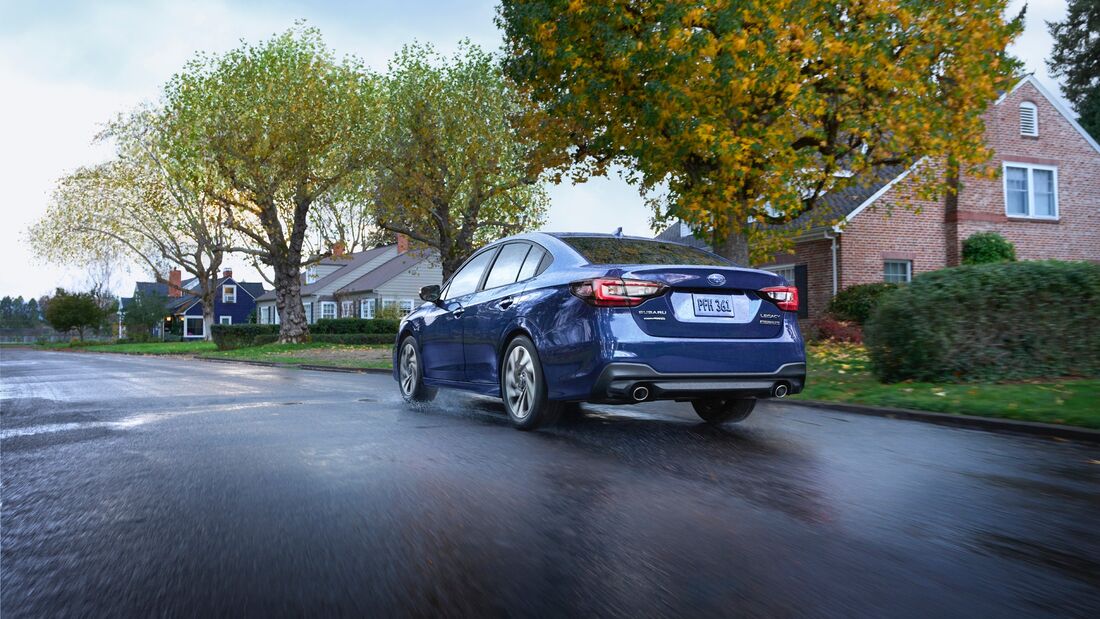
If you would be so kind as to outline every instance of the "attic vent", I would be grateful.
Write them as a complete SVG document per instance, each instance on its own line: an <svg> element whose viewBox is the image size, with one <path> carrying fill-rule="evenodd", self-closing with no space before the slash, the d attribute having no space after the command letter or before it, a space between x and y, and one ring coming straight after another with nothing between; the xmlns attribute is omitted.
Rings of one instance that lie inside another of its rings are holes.
<svg viewBox="0 0 1100 619"><path fill-rule="evenodd" d="M1027 102L1020 103L1020 133L1024 136L1038 136L1038 127L1037 108L1033 103Z"/></svg>

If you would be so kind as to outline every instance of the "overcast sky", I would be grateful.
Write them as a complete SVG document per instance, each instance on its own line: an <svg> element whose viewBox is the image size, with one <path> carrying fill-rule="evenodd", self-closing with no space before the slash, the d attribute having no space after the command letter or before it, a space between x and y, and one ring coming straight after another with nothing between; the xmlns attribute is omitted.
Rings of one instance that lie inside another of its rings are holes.
<svg viewBox="0 0 1100 619"><path fill-rule="evenodd" d="M99 162L110 156L109 150L90 144L102 123L116 113L157 97L161 85L197 51L219 52L234 48L241 39L256 41L282 31L302 17L321 30L328 44L338 54L355 54L379 70L403 44L416 40L432 43L443 52L452 52L463 37L490 49L500 48L500 35L493 23L496 1L312 2L248 0L156 0L145 2L110 0L0 0L0 159L0 295L40 296L60 286L83 286L87 276L79 269L55 267L35 258L24 241L26 228L43 213L55 179L77 166ZM612 231L621 225L628 234L649 234L649 213L632 187L617 179L597 179L582 185L552 186L547 230ZM1052 46L1044 21L1063 19L1067 7L1063 0L1034 0L1029 3L1026 30L1013 50L1052 92L1058 92L1057 83L1048 76L1044 62ZM118 276L114 292L130 294L134 280L145 276L138 271ZM242 261L230 260L238 276L250 273ZM1010 10L1015 13L1023 3L1016 0Z"/></svg>

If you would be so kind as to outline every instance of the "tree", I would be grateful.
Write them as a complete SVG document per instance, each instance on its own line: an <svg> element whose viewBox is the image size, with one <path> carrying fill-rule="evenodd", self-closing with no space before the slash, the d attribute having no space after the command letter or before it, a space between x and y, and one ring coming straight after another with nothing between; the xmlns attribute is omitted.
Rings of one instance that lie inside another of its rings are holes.
<svg viewBox="0 0 1100 619"><path fill-rule="evenodd" d="M104 320L104 311L97 301L96 296L93 292L79 293L70 293L58 287L48 306L45 317L48 323L57 331L63 333L76 330L80 340L84 340L85 331L90 328L98 328Z"/></svg>
<svg viewBox="0 0 1100 619"><path fill-rule="evenodd" d="M990 173L982 165L987 159L981 116L990 102L1010 83L1018 65L1005 55L1005 45L1022 29L1021 19L1004 19L1005 0L871 0L832 2L821 0L733 0L711 3L684 0L634 1L505 0L496 18L506 37L506 71L540 105L548 118L547 144L568 155L577 181L623 164L655 208L655 223L681 218L721 254L740 263L749 263L749 247L758 258L785 243L778 227L808 213L811 224L827 223L816 208L824 194L871 180L887 166L910 166L924 158L948 158L966 173ZM922 165L910 175L915 192L926 198L942 191L945 174L940 165Z"/></svg>
<svg viewBox="0 0 1100 619"><path fill-rule="evenodd" d="M196 289L184 289L182 293L196 296L202 300L207 335L211 332L214 304L224 252L232 237L224 221L220 207L206 198L201 172L176 166L163 149L162 127L167 123L163 113L149 109L140 109L111 123L98 139L115 141L117 157L99 165L79 169L60 179L46 214L30 230L30 240L37 253L55 262L97 266L109 281L109 267L123 254L145 265L158 282L168 284L168 265L176 265L199 281Z"/></svg>
<svg viewBox="0 0 1100 619"><path fill-rule="evenodd" d="M123 324L127 327L127 333L130 338L141 341L147 339L154 327L162 324L167 314L167 298L161 295L138 292L124 308Z"/></svg>
<svg viewBox="0 0 1100 619"><path fill-rule="evenodd" d="M1068 13L1062 22L1047 22L1049 31L1054 40L1053 52L1046 62L1051 75L1062 78L1062 93L1072 104L1080 116L1079 123L1093 136L1100 139L1100 0L1069 0Z"/></svg>
<svg viewBox="0 0 1100 619"><path fill-rule="evenodd" d="M309 334L300 293L302 268L319 257L304 254L309 215L315 204L335 195L352 176L363 171L372 160L371 138L378 130L378 79L353 58L336 61L316 30L299 26L258 45L246 45L220 56L199 55L164 88L168 119L165 143L175 164L208 180L204 193L222 207L228 225L241 234L245 242L227 249L252 256L273 269L277 308L281 317L280 342L298 342Z"/></svg>
<svg viewBox="0 0 1100 619"><path fill-rule="evenodd" d="M539 178L544 163L532 134L523 123L527 109L517 90L505 79L495 59L475 45L463 41L458 53L450 59L441 58L429 45L408 45L391 61L385 80L385 117L378 156L379 177L376 191L371 196L379 226L394 233L403 233L422 245L439 250L444 279L448 278L480 243L534 227L543 221L548 198Z"/></svg>

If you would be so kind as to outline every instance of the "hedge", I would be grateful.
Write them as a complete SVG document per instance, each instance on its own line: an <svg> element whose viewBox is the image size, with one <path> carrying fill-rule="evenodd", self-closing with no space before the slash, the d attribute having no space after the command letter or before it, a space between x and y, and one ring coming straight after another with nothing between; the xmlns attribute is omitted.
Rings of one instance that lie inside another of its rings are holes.
<svg viewBox="0 0 1100 619"><path fill-rule="evenodd" d="M932 381L1005 380L1045 377L1100 375L1100 283L1100 263L1037 261L963 266L926 273L883 298L865 326L864 336L875 376L886 382L906 380Z"/></svg>
<svg viewBox="0 0 1100 619"><path fill-rule="evenodd" d="M384 319L336 318L338 319L320 319L310 326L310 333L315 334L392 334L395 338L399 327L400 320Z"/></svg>
<svg viewBox="0 0 1100 619"><path fill-rule="evenodd" d="M251 346L258 336L274 335L277 340L280 325L262 324L244 324L228 325L214 324L211 329L211 337L219 350L227 350Z"/></svg>
<svg viewBox="0 0 1100 619"><path fill-rule="evenodd" d="M826 313L838 321L853 322L860 325L865 323L883 295L898 288L896 284L880 282L856 285L843 289L832 298L827 306Z"/></svg>
<svg viewBox="0 0 1100 619"><path fill-rule="evenodd" d="M980 232L972 235L962 242L962 264L969 265L1005 262L1012 262L1016 260L1015 248L1013 244L1000 235L994 232Z"/></svg>
<svg viewBox="0 0 1100 619"><path fill-rule="evenodd" d="M396 333L387 334L371 333L353 333L351 334L314 334L310 336L310 341L316 343L325 343L351 345L366 345L395 344ZM255 347L273 343L278 341L278 334L256 336L252 342Z"/></svg>

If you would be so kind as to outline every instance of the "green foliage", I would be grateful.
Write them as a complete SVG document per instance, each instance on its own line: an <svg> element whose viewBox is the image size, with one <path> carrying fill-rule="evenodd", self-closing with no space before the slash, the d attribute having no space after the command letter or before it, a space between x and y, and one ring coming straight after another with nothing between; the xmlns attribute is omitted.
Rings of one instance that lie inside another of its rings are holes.
<svg viewBox="0 0 1100 619"><path fill-rule="evenodd" d="M682 0L642 2L547 0L504 0L497 19L505 37L505 71L544 111L549 144L562 154L573 178L606 174L618 164L630 170L629 178L652 196L656 223L681 218L725 257L746 263L749 241L756 256L766 255L790 229L777 226L814 211L822 195L875 179L888 166L949 156L967 172L985 171L989 155L981 115L1015 78L1019 65L1004 49L1023 28L1022 19L1007 15L1007 0L973 0L964 6L932 0L799 1L739 0L717 3ZM921 166L909 177L927 198L941 190L945 177L938 166ZM824 213L809 223L831 223Z"/></svg>
<svg viewBox="0 0 1100 619"><path fill-rule="evenodd" d="M150 294L139 292L132 299L125 309L123 321L130 339L136 342L144 342L150 338L153 327L163 322L167 314L167 299L164 295Z"/></svg>
<svg viewBox="0 0 1100 619"><path fill-rule="evenodd" d="M842 290L830 300L826 310L827 314L837 320L856 323L862 325L866 322L883 295L897 288L897 284L881 282L851 286Z"/></svg>
<svg viewBox="0 0 1100 619"><path fill-rule="evenodd" d="M314 334L386 334L394 337L398 330L399 320L377 318L369 320L353 318L340 318L336 319L323 319L317 320L310 330ZM314 341L320 341L315 338Z"/></svg>
<svg viewBox="0 0 1100 619"><path fill-rule="evenodd" d="M320 343L350 345L372 345L395 344L396 332L390 333L318 333L314 331L309 338L311 342L316 344ZM278 335L261 335L254 338L252 345L261 346L278 342Z"/></svg>
<svg viewBox="0 0 1100 619"><path fill-rule="evenodd" d="M379 183L367 187L368 198L373 201L379 225L391 231L405 233L416 242L439 251L444 280L481 244L509 234L536 228L543 220L549 199L539 179L544 164L536 136L525 123L526 102L503 76L495 56L466 41L452 58L443 58L429 45L407 45L392 59L385 79L385 118L378 151Z"/></svg>
<svg viewBox="0 0 1100 619"><path fill-rule="evenodd" d="M882 298L863 331L876 377L888 383L904 380L933 381L1007 380L1046 377L1100 375L1100 330L1091 327L1100 323L1100 265L1083 262L1040 261L963 266L922 274L903 287Z"/></svg>
<svg viewBox="0 0 1100 619"><path fill-rule="evenodd" d="M104 321L107 313L101 305L99 300L94 292L76 293L69 293L59 287L47 306L45 317L48 323L57 331L63 333L75 330L78 334L79 340L83 341L86 330L99 327Z"/></svg>
<svg viewBox="0 0 1100 619"><path fill-rule="evenodd" d="M229 350L253 345L254 340L260 335L271 335L278 339L279 326L266 324L244 324L226 325L216 324L211 326L211 338L216 345L218 350Z"/></svg>
<svg viewBox="0 0 1100 619"><path fill-rule="evenodd" d="M1005 262L1012 262L1016 260L1014 245L995 232L980 232L972 235L963 241L962 248L962 264L967 265L972 265Z"/></svg>
<svg viewBox="0 0 1100 619"><path fill-rule="evenodd" d="M14 298L5 295L0 301L0 328L28 328L40 325L43 321L37 299L32 298L25 302L22 296Z"/></svg>
<svg viewBox="0 0 1100 619"><path fill-rule="evenodd" d="M1046 63L1052 76L1060 78L1062 92L1078 112L1082 126L1094 137L1100 137L1100 35L1100 0L1069 0L1066 18L1059 22L1047 22L1054 44L1051 56Z"/></svg>

